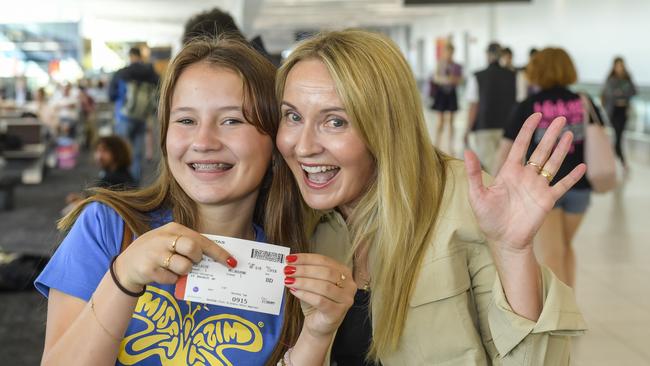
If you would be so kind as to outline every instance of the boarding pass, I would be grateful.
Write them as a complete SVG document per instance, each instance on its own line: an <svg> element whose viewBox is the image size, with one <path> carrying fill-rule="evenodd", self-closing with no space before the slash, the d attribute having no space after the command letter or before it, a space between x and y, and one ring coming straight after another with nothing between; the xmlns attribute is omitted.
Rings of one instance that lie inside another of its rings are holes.
<svg viewBox="0 0 650 366"><path fill-rule="evenodd" d="M285 258L289 253L289 248L270 244L228 237L203 234L229 252L238 262L236 268L230 268L204 255L202 261L194 265L190 273L186 276L182 276L176 284L175 295L177 299L265 313L279 315L284 292L283 271L285 263Z"/></svg>

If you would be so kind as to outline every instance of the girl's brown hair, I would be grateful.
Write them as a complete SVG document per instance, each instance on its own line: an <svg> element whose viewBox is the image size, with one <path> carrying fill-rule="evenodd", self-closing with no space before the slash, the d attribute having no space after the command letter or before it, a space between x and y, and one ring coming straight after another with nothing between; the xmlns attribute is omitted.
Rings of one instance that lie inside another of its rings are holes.
<svg viewBox="0 0 650 366"><path fill-rule="evenodd" d="M111 207L123 218L126 225L138 236L151 229L148 213L160 209L172 210L174 221L193 229L197 228L200 223L196 204L182 189L171 173L167 160L166 141L172 98L176 83L183 71L191 65L201 62L231 70L240 76L244 85L243 111L245 118L261 132L268 135L274 140L277 132L280 114L274 88L276 68L248 44L238 39L222 38L218 39L197 39L185 45L171 63L161 86L158 110L158 118L160 125L160 146L162 154L158 169L157 179L148 187L131 191L114 191L98 188L92 190L93 194L58 223L59 230L66 230L70 228L86 204L94 201L103 203ZM290 247L292 252L304 252L306 242L300 215L301 207L297 197L282 190L282 182L272 182L272 166L268 171L262 183L255 209L254 222L264 227L268 241ZM295 343L302 326L302 313L299 303L295 297L285 293L285 313L283 327L280 338L267 364L275 365L290 345ZM278 150L273 150L273 162L281 159ZM287 217L279 218L274 216L288 213Z"/></svg>

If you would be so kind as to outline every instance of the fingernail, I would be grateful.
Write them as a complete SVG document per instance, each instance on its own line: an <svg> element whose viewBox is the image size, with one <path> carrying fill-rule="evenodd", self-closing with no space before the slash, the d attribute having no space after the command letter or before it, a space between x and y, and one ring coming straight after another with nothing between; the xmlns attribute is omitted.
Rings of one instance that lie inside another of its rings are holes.
<svg viewBox="0 0 650 366"><path fill-rule="evenodd" d="M284 283L288 285L296 283L295 282L295 278L291 277L286 277L284 281Z"/></svg>
<svg viewBox="0 0 650 366"><path fill-rule="evenodd" d="M229 267L234 268L237 266L237 261L234 257L230 256L232 257L228 257L228 259L226 261Z"/></svg>
<svg viewBox="0 0 650 366"><path fill-rule="evenodd" d="M286 258L287 263L292 263L296 261L297 259L297 255L293 254L289 254L291 255L287 255Z"/></svg>
<svg viewBox="0 0 650 366"><path fill-rule="evenodd" d="M288 275L294 274L296 271L296 267L292 266L285 266L284 271L285 274Z"/></svg>
<svg viewBox="0 0 650 366"><path fill-rule="evenodd" d="M294 288L289 288L289 291L294 292L298 291Z"/></svg>

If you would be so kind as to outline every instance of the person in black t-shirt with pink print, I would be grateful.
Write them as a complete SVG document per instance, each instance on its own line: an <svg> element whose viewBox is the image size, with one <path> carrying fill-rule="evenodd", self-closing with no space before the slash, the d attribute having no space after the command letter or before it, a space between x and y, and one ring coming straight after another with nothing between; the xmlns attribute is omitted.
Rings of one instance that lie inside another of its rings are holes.
<svg viewBox="0 0 650 366"><path fill-rule="evenodd" d="M577 81L577 73L570 57L562 48L547 48L535 54L526 70L529 81L540 89L538 93L530 96L517 105L505 130L497 158L500 166L503 162L526 118L534 113L542 113L542 119L537 127L527 154L528 160L541 141L542 136L555 118L562 116L567 119L563 131L573 133L572 145L564 161L555 176L545 175L551 181L551 185L555 184L568 174L578 165L585 162L584 153L585 132L584 123L586 108L592 108L599 120L590 122L602 123L601 115L591 99L586 97L589 105L585 105L580 95L569 90L568 86ZM590 201L591 187L587 179L583 177L557 202L554 209L550 212L535 239L541 262L550 268L558 278L571 287L575 286L575 255L571 243ZM538 166L532 159L529 164L536 168L544 175L543 166Z"/></svg>

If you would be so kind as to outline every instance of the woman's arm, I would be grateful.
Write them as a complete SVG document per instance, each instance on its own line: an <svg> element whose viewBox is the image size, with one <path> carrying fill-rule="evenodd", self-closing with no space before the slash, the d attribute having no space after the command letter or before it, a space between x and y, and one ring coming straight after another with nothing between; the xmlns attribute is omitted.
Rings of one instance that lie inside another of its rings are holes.
<svg viewBox="0 0 650 366"><path fill-rule="evenodd" d="M478 316L478 323L481 337L486 351L493 363L505 366L564 366L569 365L571 345L571 336L581 335L586 327L575 302L572 290L555 278L547 268L541 268L541 289L540 294L543 304L543 310L536 322L522 317L514 312L505 298L503 288L495 272L495 267L488 246L484 244L470 243L473 247L468 263L472 285L472 293Z"/></svg>
<svg viewBox="0 0 650 366"><path fill-rule="evenodd" d="M533 238L557 200L577 182L585 174L586 166L581 164L554 185L550 187L550 182L559 169L571 146L572 134L566 131L558 141L566 120L562 117L553 121L527 163L523 163L532 137L541 119L541 114L535 113L527 119L516 138L505 162L492 184L488 186L484 185L478 159L474 153L468 151L465 155L465 163L468 176L470 203L478 222L488 241L506 298L515 313L530 320L537 320L542 310L540 269L533 252Z"/></svg>

